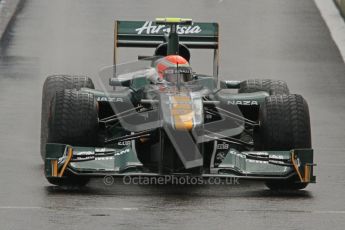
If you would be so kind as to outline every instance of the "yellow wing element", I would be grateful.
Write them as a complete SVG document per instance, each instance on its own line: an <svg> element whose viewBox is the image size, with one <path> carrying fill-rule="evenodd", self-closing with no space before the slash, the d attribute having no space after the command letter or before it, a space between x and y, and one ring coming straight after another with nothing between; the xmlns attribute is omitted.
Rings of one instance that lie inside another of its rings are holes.
<svg viewBox="0 0 345 230"><path fill-rule="evenodd" d="M67 157L60 171L59 173L59 171L58 160L53 160L51 161L52 171L52 176L55 177L62 177L67 167L71 160L73 155L73 151L72 147L68 147Z"/></svg>
<svg viewBox="0 0 345 230"><path fill-rule="evenodd" d="M291 154L291 159L294 169L298 176L300 180L300 182L304 183L308 183L310 182L311 174L311 165L306 164L304 167L304 175L302 175L301 171L299 169L298 163L296 161L296 156L294 150Z"/></svg>
<svg viewBox="0 0 345 230"><path fill-rule="evenodd" d="M192 19L186 18L179 18L169 17L167 18L156 18L156 20L155 20L157 24L186 24L191 25L193 23Z"/></svg>

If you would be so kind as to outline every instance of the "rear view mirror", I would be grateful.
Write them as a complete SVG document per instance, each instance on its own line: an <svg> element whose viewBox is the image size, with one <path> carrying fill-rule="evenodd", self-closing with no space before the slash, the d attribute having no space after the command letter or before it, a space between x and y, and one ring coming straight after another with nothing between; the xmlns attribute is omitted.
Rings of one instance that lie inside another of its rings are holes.
<svg viewBox="0 0 345 230"><path fill-rule="evenodd" d="M109 85L112 86L116 86L129 87L131 83L131 79L120 80L119 78L110 78L109 81Z"/></svg>
<svg viewBox="0 0 345 230"><path fill-rule="evenodd" d="M239 89L240 87L240 85L241 81L231 80L221 80L220 83L220 88L223 89Z"/></svg>

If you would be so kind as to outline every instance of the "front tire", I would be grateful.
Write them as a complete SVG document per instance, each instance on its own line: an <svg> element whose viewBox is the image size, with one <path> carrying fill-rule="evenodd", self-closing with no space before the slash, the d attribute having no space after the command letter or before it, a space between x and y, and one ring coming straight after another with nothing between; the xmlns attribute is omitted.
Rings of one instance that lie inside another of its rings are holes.
<svg viewBox="0 0 345 230"><path fill-rule="evenodd" d="M301 95L290 94L292 95L273 95L266 98L265 101L260 108L259 118L260 122L260 128L256 131L255 144L256 150L288 150L300 148L311 148L311 136L309 110L307 103ZM279 180L266 182L267 187L273 190L284 189L297 190L305 188L308 184L297 182L299 178L293 178L289 180Z"/></svg>
<svg viewBox="0 0 345 230"><path fill-rule="evenodd" d="M47 178L48 182L51 184L58 186L77 187L81 187L85 186L89 183L90 179L91 178L83 176L67 175L69 176L58 178L60 177L51 177Z"/></svg>
<svg viewBox="0 0 345 230"><path fill-rule="evenodd" d="M93 94L72 89L67 89L65 90L56 92L56 93L52 100L51 112L51 116L49 120L48 133L48 141L52 143L56 143L69 144L75 146L95 146L97 140L98 122L98 118L96 101ZM90 178L73 175L67 171L66 171L64 176L60 178L56 177L51 177L47 178L50 183L59 186L83 186L87 184Z"/></svg>
<svg viewBox="0 0 345 230"><path fill-rule="evenodd" d="M45 157L46 145L48 138L48 121L50 113L50 109L51 101L53 97L57 91L62 91L66 89L74 89L79 90L82 88L87 88L94 89L94 85L92 81L89 77L83 76L56 75L52 75L47 78L44 83L42 93L42 97L41 120L41 129L40 148L41 156L44 161Z"/></svg>
<svg viewBox="0 0 345 230"><path fill-rule="evenodd" d="M269 189L274 191L285 190L300 190L306 188L308 185L308 183L304 183L298 182L295 181L300 179L296 177L292 177L294 178L288 179L286 182L285 180L269 181L265 182L265 184Z"/></svg>
<svg viewBox="0 0 345 230"><path fill-rule="evenodd" d="M97 103L92 93L78 91L73 89L68 89L63 91L58 91L52 101L51 114L51 118L49 124L49 134L48 141L52 143L59 143L68 144L76 146L95 146L97 141L98 123Z"/></svg>

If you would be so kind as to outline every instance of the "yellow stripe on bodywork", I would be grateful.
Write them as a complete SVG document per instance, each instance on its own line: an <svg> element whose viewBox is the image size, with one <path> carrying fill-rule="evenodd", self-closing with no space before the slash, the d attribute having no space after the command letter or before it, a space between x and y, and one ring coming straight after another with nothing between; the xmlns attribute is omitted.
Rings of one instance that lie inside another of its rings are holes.
<svg viewBox="0 0 345 230"><path fill-rule="evenodd" d="M180 110L180 109L183 110L190 110L192 109L192 105L190 104L173 104L173 109Z"/></svg>
<svg viewBox="0 0 345 230"><path fill-rule="evenodd" d="M188 117L193 117L194 113L191 109L172 109L171 114L173 116L181 116L181 120L186 120L190 118Z"/></svg>
<svg viewBox="0 0 345 230"><path fill-rule="evenodd" d="M186 102L191 103L191 100L189 96L172 96L172 102L180 103L181 102Z"/></svg>
<svg viewBox="0 0 345 230"><path fill-rule="evenodd" d="M52 175L53 177L57 177L58 175L58 161L57 160L53 160L51 161L52 169Z"/></svg>
<svg viewBox="0 0 345 230"><path fill-rule="evenodd" d="M181 120L181 116L174 116L175 128L178 130L191 130L193 127L193 119L183 120Z"/></svg>
<svg viewBox="0 0 345 230"><path fill-rule="evenodd" d="M58 177L62 177L65 171L67 166L70 162L72 158L73 154L73 150L70 146L68 149L68 153L67 158L60 172L59 173Z"/></svg>
<svg viewBox="0 0 345 230"><path fill-rule="evenodd" d="M193 128L194 124L193 120L194 114L192 106L190 97L188 96L172 96L171 99L172 102L171 113L175 127L178 130L190 130Z"/></svg>

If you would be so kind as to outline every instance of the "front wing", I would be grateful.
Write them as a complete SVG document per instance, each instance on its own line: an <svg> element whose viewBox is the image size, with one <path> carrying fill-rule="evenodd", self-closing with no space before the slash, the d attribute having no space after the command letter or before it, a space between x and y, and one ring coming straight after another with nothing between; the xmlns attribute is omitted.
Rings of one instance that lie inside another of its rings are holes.
<svg viewBox="0 0 345 230"><path fill-rule="evenodd" d="M45 172L46 178L53 177L65 177L68 172L81 176L97 177L106 176L116 176L120 177L127 176L165 176L158 173L147 172L138 159L135 152L130 145L118 149L110 148L77 147L61 144L47 143L46 148ZM219 177L223 178L232 177L244 179L263 180L286 180L296 176L301 183L316 183L316 178L313 173L313 166L315 166L313 159L313 149L297 149L286 151L260 151L240 152L231 148L222 163L217 166L211 166L208 172L197 176L208 177Z"/></svg>

